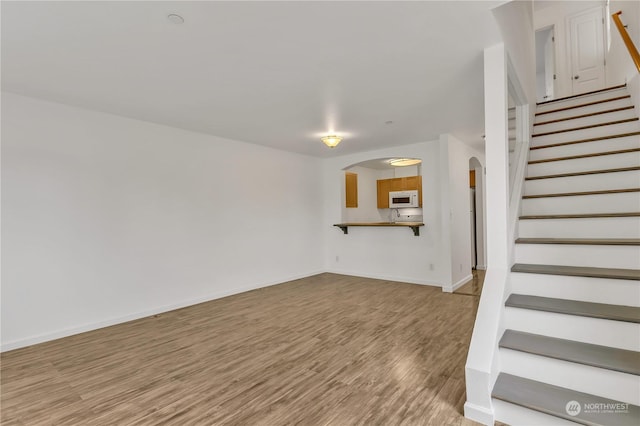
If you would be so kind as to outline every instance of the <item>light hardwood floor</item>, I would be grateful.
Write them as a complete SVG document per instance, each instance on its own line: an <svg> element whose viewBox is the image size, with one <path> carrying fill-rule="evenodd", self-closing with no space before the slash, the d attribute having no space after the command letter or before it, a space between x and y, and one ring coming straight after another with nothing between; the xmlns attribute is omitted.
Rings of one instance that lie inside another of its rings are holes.
<svg viewBox="0 0 640 426"><path fill-rule="evenodd" d="M473 269L472 274L473 278L455 291L455 294L461 294L473 296L480 296L482 291L486 271L482 270L477 270Z"/></svg>
<svg viewBox="0 0 640 426"><path fill-rule="evenodd" d="M1 425L35 425L58 424L85 425L384 425L473 425L461 415L465 398L464 365L478 302L477 296L442 293L440 288L329 274L323 274L221 299L175 311L5 353L1 357Z"/></svg>

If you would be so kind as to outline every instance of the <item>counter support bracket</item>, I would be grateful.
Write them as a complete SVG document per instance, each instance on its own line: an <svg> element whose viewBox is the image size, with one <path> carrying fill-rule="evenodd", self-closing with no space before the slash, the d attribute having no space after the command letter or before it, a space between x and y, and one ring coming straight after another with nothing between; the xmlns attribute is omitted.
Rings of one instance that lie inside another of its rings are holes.
<svg viewBox="0 0 640 426"><path fill-rule="evenodd" d="M425 225L423 223L419 223L415 222L411 223L394 223L388 222L390 223L345 223L335 224L332 226L338 227L342 230L345 235L348 234L348 226L358 226L381 227L406 227L410 228L413 232L414 236L420 236L420 227Z"/></svg>

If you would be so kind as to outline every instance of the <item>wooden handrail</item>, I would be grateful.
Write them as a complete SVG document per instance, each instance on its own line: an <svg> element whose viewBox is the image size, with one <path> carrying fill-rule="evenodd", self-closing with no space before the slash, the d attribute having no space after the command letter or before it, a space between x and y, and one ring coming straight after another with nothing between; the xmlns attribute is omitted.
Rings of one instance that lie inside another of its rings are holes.
<svg viewBox="0 0 640 426"><path fill-rule="evenodd" d="M619 15L621 15L623 11L619 11L613 14L612 13L612 18L626 46L637 69L640 74L640 55L638 51L621 20Z"/></svg>

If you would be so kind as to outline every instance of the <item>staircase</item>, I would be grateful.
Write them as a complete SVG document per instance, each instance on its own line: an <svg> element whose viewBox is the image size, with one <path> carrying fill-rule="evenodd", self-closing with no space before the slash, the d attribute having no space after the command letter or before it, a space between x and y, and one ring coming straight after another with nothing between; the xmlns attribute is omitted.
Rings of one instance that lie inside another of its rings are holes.
<svg viewBox="0 0 640 426"><path fill-rule="evenodd" d="M538 104L532 138L515 257L510 279L511 293L505 302L504 323L506 329L499 343L500 373L493 389L492 398L496 420L512 425L551 425L560 424L611 425L640 425L640 276L640 122L624 85L587 94Z"/></svg>

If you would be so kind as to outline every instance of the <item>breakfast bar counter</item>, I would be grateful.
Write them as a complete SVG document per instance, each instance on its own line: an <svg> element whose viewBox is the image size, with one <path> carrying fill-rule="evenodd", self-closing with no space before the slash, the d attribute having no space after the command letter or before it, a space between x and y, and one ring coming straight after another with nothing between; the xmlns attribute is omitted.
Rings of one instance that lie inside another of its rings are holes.
<svg viewBox="0 0 640 426"><path fill-rule="evenodd" d="M333 226L341 228L344 234L348 234L348 227L352 227L356 226L361 227L407 227L413 230L415 236L419 236L419 228L425 225L421 222L355 222L353 223L344 223L334 224Z"/></svg>

